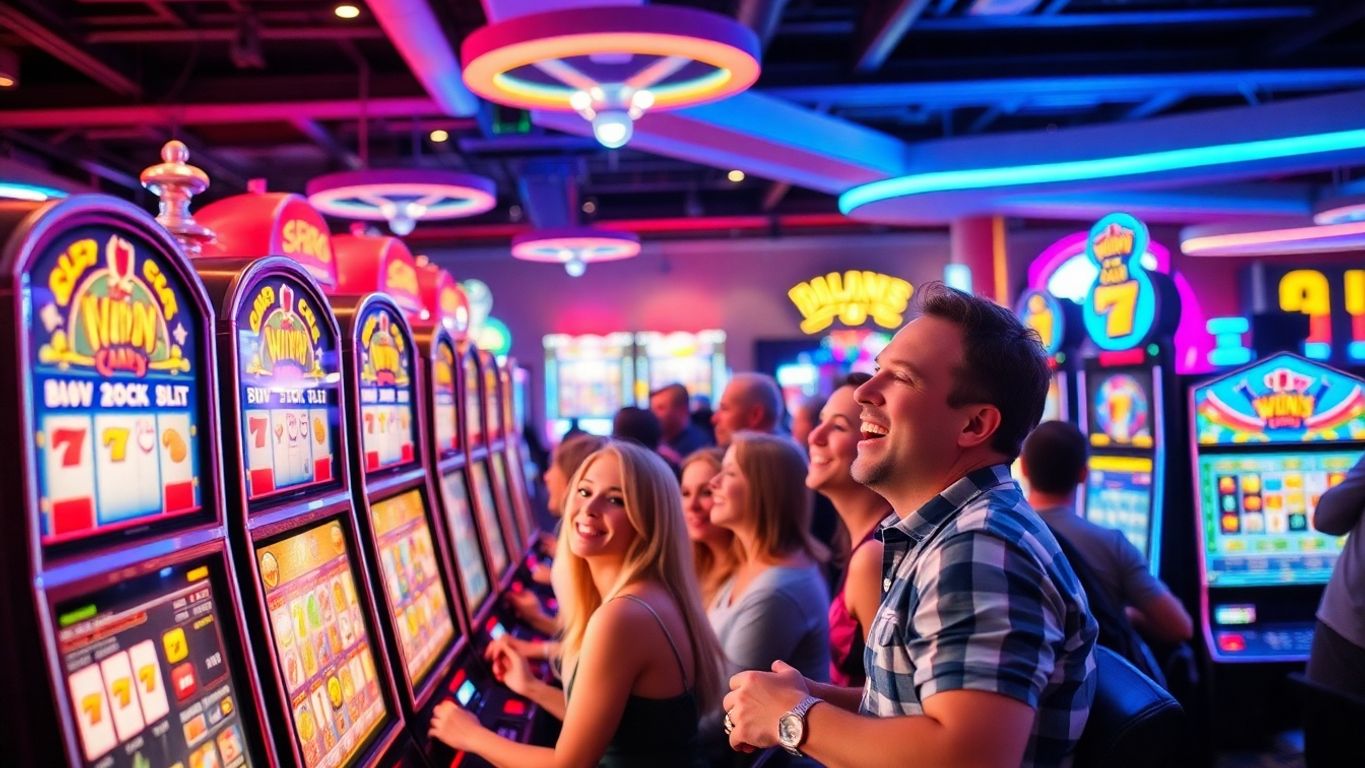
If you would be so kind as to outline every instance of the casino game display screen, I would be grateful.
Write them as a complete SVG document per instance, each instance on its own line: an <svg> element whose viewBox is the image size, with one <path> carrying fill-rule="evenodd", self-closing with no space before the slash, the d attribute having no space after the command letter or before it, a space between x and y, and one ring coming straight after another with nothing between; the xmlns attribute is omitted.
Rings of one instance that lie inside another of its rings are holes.
<svg viewBox="0 0 1365 768"><path fill-rule="evenodd" d="M175 566L129 580L56 607L57 644L84 766L133 767L182 765L230 768L260 763L248 753L248 741L240 712L252 706L233 677L234 658L225 647L221 621L233 611L230 600L221 601L209 576L210 566L201 563ZM21 697L11 699L11 705L22 706Z"/></svg>
<svg viewBox="0 0 1365 768"><path fill-rule="evenodd" d="M1086 518L1095 524L1120 531L1145 557L1149 556L1149 536L1153 498L1153 461L1150 457L1098 455L1089 457L1086 487Z"/></svg>
<svg viewBox="0 0 1365 768"><path fill-rule="evenodd" d="M252 287L236 317L238 375L240 383L241 425L248 500L254 501L331 482L338 478L340 369L336 345L330 328L320 320L325 312L291 280L269 276Z"/></svg>
<svg viewBox="0 0 1365 768"><path fill-rule="evenodd" d="M486 465L480 461L471 465L472 479L479 501L480 522L488 537L492 551L490 555L490 566L495 576L503 574L509 564L510 556L501 529L493 490Z"/></svg>
<svg viewBox="0 0 1365 768"><path fill-rule="evenodd" d="M1152 373L1150 369L1128 369L1098 370L1089 372L1086 378L1088 427L1091 445L1097 447L1151 449L1154 445L1154 422L1155 404L1152 395Z"/></svg>
<svg viewBox="0 0 1365 768"><path fill-rule="evenodd" d="M1199 460L1199 503L1203 518L1205 570L1209 586L1232 587L1326 583L1346 539L1317 532L1313 525L1313 516L1321 493L1339 483L1359 458L1359 451L1311 453L1291 452L1200 455Z"/></svg>
<svg viewBox="0 0 1365 768"><path fill-rule="evenodd" d="M442 479L442 488L448 519L448 528L454 540L456 557L461 576L463 596L471 614L475 612L490 592L490 585L463 473L457 470L444 475Z"/></svg>
<svg viewBox="0 0 1365 768"><path fill-rule="evenodd" d="M389 716L376 674L376 662L355 580L355 567L341 523L332 519L257 548L257 564L268 607L274 646L287 691L292 731L308 767L342 765L355 756Z"/></svg>
<svg viewBox="0 0 1365 768"><path fill-rule="evenodd" d="M419 490L414 489L371 504L372 523L378 542L380 570L387 599L386 604L393 620L409 682L417 687L443 651L449 646L455 635L450 606L446 597L428 522L426 501Z"/></svg>
<svg viewBox="0 0 1365 768"><path fill-rule="evenodd" d="M483 424L484 416L479 391L479 375L477 365L472 356L466 355L463 360L464 372L465 400L465 417L466 431L469 443L467 450L471 449L484 439L484 428Z"/></svg>
<svg viewBox="0 0 1365 768"><path fill-rule="evenodd" d="M36 258L27 282L28 384L30 388L41 540L44 546L59 545L200 511L202 502L198 478L203 453L201 419L205 386L201 377L199 339L202 321L191 298L171 276L175 272L149 243L134 235L101 225L71 229Z"/></svg>
<svg viewBox="0 0 1365 768"><path fill-rule="evenodd" d="M515 508L509 495L511 488L503 454L499 453L491 456L492 473L494 482L494 493L501 507L512 520L514 529L520 529L521 521L515 513Z"/></svg>

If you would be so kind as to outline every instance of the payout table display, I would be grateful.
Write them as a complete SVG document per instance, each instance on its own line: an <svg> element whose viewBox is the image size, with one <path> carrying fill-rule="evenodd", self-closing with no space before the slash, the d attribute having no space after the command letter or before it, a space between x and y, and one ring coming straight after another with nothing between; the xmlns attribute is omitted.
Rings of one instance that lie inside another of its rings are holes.
<svg viewBox="0 0 1365 768"><path fill-rule="evenodd" d="M321 309L279 277L267 277L254 287L254 294L243 301L236 319L242 429L245 452L247 499L255 500L330 482L338 477L338 416L340 363L334 341L320 322Z"/></svg>
<svg viewBox="0 0 1365 768"><path fill-rule="evenodd" d="M347 763L386 719L386 708L376 674L376 662L356 586L355 567L341 524L335 521L327 521L257 549L256 556L270 614L273 639L284 673L293 730L307 766L335 767Z"/></svg>
<svg viewBox="0 0 1365 768"><path fill-rule="evenodd" d="M230 768L251 765L239 712L241 704L229 667L233 657L226 653L220 623L225 609L230 618L231 605L220 606L211 583L208 565L183 564L125 581L58 607L55 618L61 665L74 709L84 766L132 767L181 765Z"/></svg>
<svg viewBox="0 0 1365 768"><path fill-rule="evenodd" d="M407 337L396 330L400 324L390 307L380 304L371 304L360 319L359 399L361 408L364 466L367 472L410 463L414 460L416 449L416 425L414 415L412 372L410 368L412 356Z"/></svg>
<svg viewBox="0 0 1365 768"><path fill-rule="evenodd" d="M413 489L370 505L373 527L379 544L380 570L409 681L415 685L426 675L439 654L454 636L455 629L440 578L432 536L427 521L425 502L420 491Z"/></svg>
<svg viewBox="0 0 1365 768"><path fill-rule="evenodd" d="M29 366L37 456L36 472L42 544L52 545L198 511L202 503L198 484L200 448L198 421L204 390L196 370L198 319L188 315L193 306L149 244L129 232L91 226L73 229L38 257L29 276Z"/></svg>
<svg viewBox="0 0 1365 768"><path fill-rule="evenodd" d="M463 473L457 470L445 474L442 480L442 487L449 526L454 545L455 555L462 579L462 587L465 603L471 615L476 613L491 590L487 571L481 551L478 532L476 528Z"/></svg>

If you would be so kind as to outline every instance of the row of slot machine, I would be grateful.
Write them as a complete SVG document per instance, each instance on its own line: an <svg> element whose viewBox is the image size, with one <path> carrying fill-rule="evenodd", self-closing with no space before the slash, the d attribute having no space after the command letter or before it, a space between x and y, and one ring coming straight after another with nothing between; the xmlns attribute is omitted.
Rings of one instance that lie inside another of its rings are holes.
<svg viewBox="0 0 1365 768"><path fill-rule="evenodd" d="M452 697L505 735L525 739L533 713L527 703L498 690L480 656L490 638L517 629L500 597L518 580L534 536L508 370L461 338L467 308L450 274L416 261L397 239L330 235L321 216L298 195L250 193L209 205L194 219L171 219L181 242L133 205L98 196L0 206L0 304L11 330L4 334L0 428L13 449L0 477L13 522L3 542L3 618L11 634L2 669L4 687L26 699L3 720L7 759L23 764L189 768L474 763L428 741L430 709ZM151 175L167 189L200 172L172 153Z"/></svg>
<svg viewBox="0 0 1365 768"><path fill-rule="evenodd" d="M1365 379L1289 352L1274 352L1236 368L1197 377L1175 375L1173 335L1180 312L1179 296L1164 274L1146 271L1137 261L1147 240L1143 224L1122 214L1101 220L1090 232L1086 250L1100 271L1084 306L1035 289L1020 298L1016 313L1042 336L1055 369L1043 418L1075 422L1088 437L1090 452L1079 512L1095 523L1120 530L1148 560L1149 565L1189 606L1197 606L1201 644L1214 682L1235 680L1257 665L1282 671L1308 658L1319 599L1345 540L1315 530L1313 512L1323 492L1340 482L1365 450ZM1111 297L1136 294L1128 311Z"/></svg>

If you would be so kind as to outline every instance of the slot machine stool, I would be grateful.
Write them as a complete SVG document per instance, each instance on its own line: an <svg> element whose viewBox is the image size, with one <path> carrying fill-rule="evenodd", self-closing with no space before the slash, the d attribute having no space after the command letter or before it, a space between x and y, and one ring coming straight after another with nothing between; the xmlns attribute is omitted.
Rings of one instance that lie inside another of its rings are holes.
<svg viewBox="0 0 1365 768"><path fill-rule="evenodd" d="M1142 768L1171 764L1177 760L1186 732L1184 711L1171 695L1115 652L1102 646L1096 646L1097 686L1089 717L1077 748L1075 768Z"/></svg>

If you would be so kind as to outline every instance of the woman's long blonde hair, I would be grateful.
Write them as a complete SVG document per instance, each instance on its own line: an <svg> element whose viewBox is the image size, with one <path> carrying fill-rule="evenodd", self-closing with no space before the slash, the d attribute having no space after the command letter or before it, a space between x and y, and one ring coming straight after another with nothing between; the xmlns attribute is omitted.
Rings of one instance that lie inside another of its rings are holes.
<svg viewBox="0 0 1365 768"><path fill-rule="evenodd" d="M724 583L735 573L744 555L729 529L720 529L730 534L730 545L717 552L701 542L693 541L692 546L694 564L696 569L703 607L708 607ZM724 450L716 447L700 448L688 455L681 464L680 473L685 473L688 467L694 464L702 464L712 469L714 474L720 471L724 454Z"/></svg>
<svg viewBox="0 0 1365 768"><path fill-rule="evenodd" d="M572 553L568 539L574 527L566 509L566 520L557 544L556 560L566 565L565 586L570 592L562 613L561 657L567 670L576 662L591 614L628 584L648 580L663 586L672 595L686 626L688 644L694 660L693 691L702 714L720 706L722 652L701 605L687 532L682 512L680 492L674 473L656 453L632 443L611 441L581 463L570 482L571 495L594 462L607 455L617 458L621 468L623 498L626 515L636 535L626 553L617 583L605 595L598 592L586 561Z"/></svg>
<svg viewBox="0 0 1365 768"><path fill-rule="evenodd" d="M806 458L795 442L788 437L748 431L735 433L731 445L739 470L748 486L746 515L754 522L756 539L761 555L775 560L802 552L819 564L827 562L830 550L810 533L813 512L811 495L804 483L807 470Z"/></svg>

